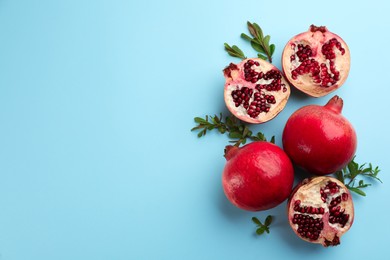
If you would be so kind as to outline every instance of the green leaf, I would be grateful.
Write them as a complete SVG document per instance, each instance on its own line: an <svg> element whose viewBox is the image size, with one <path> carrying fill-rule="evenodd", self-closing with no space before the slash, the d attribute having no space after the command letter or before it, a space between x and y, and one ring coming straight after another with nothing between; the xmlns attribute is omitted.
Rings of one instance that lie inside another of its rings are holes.
<svg viewBox="0 0 390 260"><path fill-rule="evenodd" d="M264 40L264 48L268 54L269 52L270 54L270 47L269 45L270 37L268 34L266 37L265 35L263 42Z"/></svg>
<svg viewBox="0 0 390 260"><path fill-rule="evenodd" d="M365 183L363 179L357 179L357 177L368 177L372 178L381 182L377 175L379 171L378 165L374 170L371 163L367 164L365 163L360 165L354 161L355 157L348 163L348 165L341 170L340 170L335 173L336 177L346 185L348 189L362 196L366 196L366 193L360 189L368 187L373 185L369 183Z"/></svg>
<svg viewBox="0 0 390 260"><path fill-rule="evenodd" d="M345 184L345 180L342 172L341 169L339 172L338 170L335 174L337 179L341 181L341 182Z"/></svg>
<svg viewBox="0 0 390 260"><path fill-rule="evenodd" d="M243 131L242 136L245 137L247 136L250 130L249 129L247 126L245 126Z"/></svg>
<svg viewBox="0 0 390 260"><path fill-rule="evenodd" d="M242 50L235 45L233 45L232 48L236 53L243 57L245 56Z"/></svg>
<svg viewBox="0 0 390 260"><path fill-rule="evenodd" d="M264 233L265 229L263 226L259 228L256 230L256 232L259 236L260 235Z"/></svg>
<svg viewBox="0 0 390 260"><path fill-rule="evenodd" d="M349 171L350 172L352 176L356 176L358 173L358 164L356 163L352 160L347 166Z"/></svg>
<svg viewBox="0 0 390 260"><path fill-rule="evenodd" d="M269 46L270 36L268 35L266 35L263 40L264 41L264 45L267 46Z"/></svg>
<svg viewBox="0 0 390 260"><path fill-rule="evenodd" d="M225 132L225 129L222 127L218 127L218 131L222 134L226 133Z"/></svg>
<svg viewBox="0 0 390 260"><path fill-rule="evenodd" d="M242 134L239 132L230 132L229 135L230 138L237 139L238 137L238 139L242 138Z"/></svg>
<svg viewBox="0 0 390 260"><path fill-rule="evenodd" d="M272 222L272 216L270 215L268 215L265 220L265 221L264 225L267 226L269 226Z"/></svg>
<svg viewBox="0 0 390 260"><path fill-rule="evenodd" d="M250 42L253 40L251 37L244 33L242 33L241 36L242 38Z"/></svg>
<svg viewBox="0 0 390 260"><path fill-rule="evenodd" d="M207 114L204 119L200 117L195 117L194 120L198 125L192 128L191 127L191 131L198 130L200 131L196 134L200 137L206 135L207 131L211 131L215 129L222 134L226 133L231 140L229 142L238 147L239 145L244 144L249 140L256 141L261 140L265 140L264 134L258 132L256 136L253 136L253 132L250 130L249 126L243 123L234 117L230 116L223 117L222 113L220 113L218 118L218 115L210 116L210 123L209 121L209 117Z"/></svg>
<svg viewBox="0 0 390 260"><path fill-rule="evenodd" d="M194 120L196 123L203 124L207 124L208 122L204 119L200 117L195 117Z"/></svg>
<svg viewBox="0 0 390 260"><path fill-rule="evenodd" d="M224 43L225 49L228 53L230 56L239 58L244 59L246 58L244 54L236 45L230 46L226 43Z"/></svg>
<svg viewBox="0 0 390 260"><path fill-rule="evenodd" d="M259 25L257 23L253 23L253 26L256 32L256 34L259 36L256 38L263 39L263 32Z"/></svg>
<svg viewBox="0 0 390 260"><path fill-rule="evenodd" d="M266 53L264 49L259 43L254 40L252 40L251 43L252 48L258 52L262 53Z"/></svg>
<svg viewBox="0 0 390 260"><path fill-rule="evenodd" d="M256 217L252 217L252 221L257 225L262 225L262 224L258 218Z"/></svg>
<svg viewBox="0 0 390 260"><path fill-rule="evenodd" d="M258 54L258 58L260 58L264 60L265 60L269 59L265 56L259 53Z"/></svg>
<svg viewBox="0 0 390 260"><path fill-rule="evenodd" d="M248 21L247 23L248 29L251 35L255 38L259 38L259 35L255 28L253 24Z"/></svg>
<svg viewBox="0 0 390 260"><path fill-rule="evenodd" d="M227 126L230 127L233 125L233 121L230 117L226 117L225 121Z"/></svg>
<svg viewBox="0 0 390 260"><path fill-rule="evenodd" d="M275 136L272 136L270 142L274 144L275 144Z"/></svg>
<svg viewBox="0 0 390 260"><path fill-rule="evenodd" d="M270 46L270 55L273 56L275 50L275 46L276 45L272 44Z"/></svg>
<svg viewBox="0 0 390 260"><path fill-rule="evenodd" d="M362 196L366 196L366 193L357 188L353 187L348 187L348 189Z"/></svg>

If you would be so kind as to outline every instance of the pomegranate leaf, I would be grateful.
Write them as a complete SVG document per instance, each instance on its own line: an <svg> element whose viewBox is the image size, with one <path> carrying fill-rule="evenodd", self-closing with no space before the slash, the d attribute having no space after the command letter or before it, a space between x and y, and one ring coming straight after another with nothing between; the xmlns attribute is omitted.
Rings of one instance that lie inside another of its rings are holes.
<svg viewBox="0 0 390 260"><path fill-rule="evenodd" d="M268 215L265 220L264 223L264 224L256 217L252 217L252 221L257 225L256 234L260 235L264 233L264 232L268 233L270 232L269 227L272 222L272 216L270 215Z"/></svg>
<svg viewBox="0 0 390 260"><path fill-rule="evenodd" d="M337 179L338 179L344 183L348 189L362 196L366 196L366 193L360 189L365 188L372 185L369 183L365 183L363 179L357 180L356 178L359 176L371 178L378 181L382 183L381 179L377 176L380 171L378 165L374 168L371 163L367 164L367 163L360 165L354 161L354 157L348 164L348 165L341 170L335 173Z"/></svg>
<svg viewBox="0 0 390 260"><path fill-rule="evenodd" d="M231 46L228 45L230 44L224 43L225 49L228 53L230 56L235 57L242 59L246 59L246 57L242 50L235 45Z"/></svg>
<svg viewBox="0 0 390 260"><path fill-rule="evenodd" d="M270 47L270 51L271 57L274 53L275 49L275 44L271 44Z"/></svg>
<svg viewBox="0 0 390 260"><path fill-rule="evenodd" d="M348 187L348 189L362 196L366 196L366 193L358 188L354 187Z"/></svg>
<svg viewBox="0 0 390 260"><path fill-rule="evenodd" d="M268 141L263 133L258 132L255 136L248 126L242 123L234 117L230 116L226 116L224 120L221 112L220 115L208 116L206 114L205 118L195 117L194 120L197 125L190 130L194 131L198 130L198 137L205 136L207 132L212 130L217 129L219 133L223 134L227 133L229 138L232 139L230 142L237 146L241 144L245 144L248 139L252 141ZM275 138L273 135L270 140L271 143L275 143Z"/></svg>
<svg viewBox="0 0 390 260"><path fill-rule="evenodd" d="M263 47L257 42L254 40L252 39L250 40L252 48L256 50L257 52L261 53L265 53L265 51Z"/></svg>
<svg viewBox="0 0 390 260"><path fill-rule="evenodd" d="M247 22L248 28L248 29L253 37L258 38L262 38L260 39L264 38L262 29L261 28L257 23L250 23L249 21ZM253 32L255 33L252 33Z"/></svg>
<svg viewBox="0 0 390 260"><path fill-rule="evenodd" d="M252 38L244 33L241 34L241 37L251 43L252 48L258 52L258 57L266 60L267 58L272 64L272 56L275 50L275 45L273 44L269 45L270 38L269 34L264 37L263 32L259 25L255 23L251 23L248 21L247 23L249 32L252 36L254 38Z"/></svg>
<svg viewBox="0 0 390 260"><path fill-rule="evenodd" d="M258 54L258 58L260 58L264 60L267 60L267 57L259 53Z"/></svg>
<svg viewBox="0 0 390 260"><path fill-rule="evenodd" d="M272 223L272 219L273 220L271 215L268 215L265 220L265 225L268 226Z"/></svg>

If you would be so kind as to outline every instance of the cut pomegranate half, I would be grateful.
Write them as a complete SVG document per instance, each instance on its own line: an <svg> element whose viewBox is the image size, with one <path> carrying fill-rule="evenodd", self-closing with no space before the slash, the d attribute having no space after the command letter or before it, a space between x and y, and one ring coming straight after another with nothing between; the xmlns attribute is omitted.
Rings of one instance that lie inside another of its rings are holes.
<svg viewBox="0 0 390 260"><path fill-rule="evenodd" d="M241 120L250 123L263 123L269 121L282 111L286 104L290 94L290 88L288 83L285 79L280 71L273 65L268 62L258 58L244 59L240 64L231 64L223 70L226 81L224 91L224 99L227 107L232 114Z"/></svg>
<svg viewBox="0 0 390 260"><path fill-rule="evenodd" d="M290 196L288 204L288 217L290 225L296 234L303 240L313 243L319 243L326 247L340 244L340 237L349 230L353 223L354 217L354 209L351 195L345 185L335 178L329 177L314 177L316 178L306 179L296 187Z"/></svg>
<svg viewBox="0 0 390 260"><path fill-rule="evenodd" d="M294 36L285 46L282 56L282 67L288 81L298 89L307 94L314 97L320 97L328 94L334 91L343 85L348 76L350 68L350 54L348 46L341 37L327 30L326 26L318 26L311 25L308 31Z"/></svg>

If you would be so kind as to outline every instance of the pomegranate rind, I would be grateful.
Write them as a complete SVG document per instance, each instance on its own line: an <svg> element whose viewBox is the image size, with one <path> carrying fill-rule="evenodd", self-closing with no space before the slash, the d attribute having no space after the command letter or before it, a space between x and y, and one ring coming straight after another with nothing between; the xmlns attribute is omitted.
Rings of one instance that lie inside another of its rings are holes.
<svg viewBox="0 0 390 260"><path fill-rule="evenodd" d="M321 97L327 95L341 87L345 82L348 77L350 69L350 52L347 44L340 36L327 30L326 27L322 27L323 30L319 30L314 32L309 29L309 31L298 34L288 41L282 53L282 69L288 82L299 90L313 97ZM309 45L311 48L315 58L320 64L324 62L329 63L321 53L322 45L335 37L341 44L341 45L345 50L344 56L338 50L334 51L336 55L337 69L340 73L340 77L336 84L328 87L323 87L318 84L314 83L312 77L308 74L300 75L297 79L293 79L291 72L300 64L293 64L289 58L296 53L292 46L296 46L299 44Z"/></svg>
<svg viewBox="0 0 390 260"><path fill-rule="evenodd" d="M259 66L260 70L265 73L271 70L281 71L276 67L268 62L258 58L250 58L242 61L238 64L232 64L224 70L225 83L224 90L224 98L226 106L231 113L239 119L245 122L255 124L259 124L264 123L276 117L284 108L287 102L291 92L290 87L288 82L281 73L282 77L281 82L285 87L285 91L282 90L278 91L268 91L264 90L265 94L270 94L275 96L276 103L271 106L272 107L269 112L261 112L258 116L254 118L250 117L246 111L242 106L236 107L235 106L231 93L238 87L240 88L245 86L254 89L258 82L254 83L246 81L244 75L244 64L249 60L257 61L260 65Z"/></svg>
<svg viewBox="0 0 390 260"><path fill-rule="evenodd" d="M355 154L357 147L357 137L356 132L351 124L341 113L342 103L342 99L335 95L325 106L313 105L304 106L293 113L287 121L282 136L283 148L295 164L310 173L321 176L331 174L345 167L352 159Z"/></svg>
<svg viewBox="0 0 390 260"><path fill-rule="evenodd" d="M241 209L251 211L259 211L274 208L288 198L292 190L294 178L294 170L291 161L281 148L274 144L262 141L256 141L239 148L230 146L225 155L227 161L222 176L222 184L225 195L231 203Z"/></svg>
<svg viewBox="0 0 390 260"><path fill-rule="evenodd" d="M305 179L294 188L288 200L287 206L288 220L291 227L295 234L303 240L311 243L320 244L326 247L339 245L341 236L347 232L351 227L354 221L354 206L351 194L347 188L342 182L335 178L327 176L322 176ZM297 199L306 205L314 207L323 207L325 212L322 216L323 216L324 227L318 239L312 240L301 236L298 232L298 224L293 224L293 219L295 211L294 209ZM348 196L347 200L342 200L338 205L349 214L349 218L345 225L341 227L338 223L334 224L329 223L329 208L327 204L320 199L320 188L325 186L330 182L335 182L340 188L338 194L346 193Z"/></svg>

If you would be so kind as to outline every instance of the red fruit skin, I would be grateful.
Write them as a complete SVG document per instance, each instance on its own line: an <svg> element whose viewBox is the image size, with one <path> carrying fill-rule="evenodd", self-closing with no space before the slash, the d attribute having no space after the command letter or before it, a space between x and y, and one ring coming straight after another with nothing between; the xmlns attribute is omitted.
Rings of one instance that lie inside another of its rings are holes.
<svg viewBox="0 0 390 260"><path fill-rule="evenodd" d="M232 204L242 209L250 211L258 211L270 209L278 205L288 198L292 189L294 177L294 171L291 161L281 148L271 143L259 141L253 142L240 148L231 146L227 147L227 151L225 156L227 160L223 173L222 178L223 189L226 196Z"/></svg>
<svg viewBox="0 0 390 260"><path fill-rule="evenodd" d="M333 173L345 167L355 154L357 145L357 139L355 130L345 117L340 114L342 106L342 100L336 96L341 101L341 105L336 105L330 101L326 106L311 105L303 107L292 114L286 124L283 134L282 140L284 149L294 163L309 172L316 175L325 175Z"/></svg>

